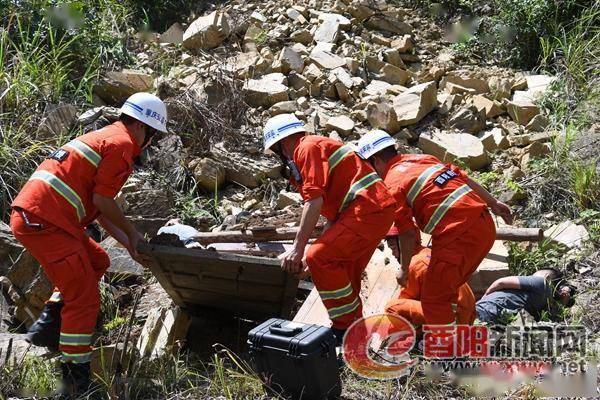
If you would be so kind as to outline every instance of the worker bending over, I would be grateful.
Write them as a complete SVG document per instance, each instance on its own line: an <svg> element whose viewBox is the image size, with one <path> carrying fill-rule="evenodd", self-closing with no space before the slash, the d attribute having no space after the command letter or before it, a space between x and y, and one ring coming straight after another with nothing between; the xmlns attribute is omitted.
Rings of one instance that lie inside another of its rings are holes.
<svg viewBox="0 0 600 400"><path fill-rule="evenodd" d="M11 227L15 236L39 262L55 288L55 292L45 306L40 318L30 327L28 337L32 344L60 349L65 395L76 396L87 392L90 382L91 341L100 305L98 282L110 264L109 257L101 247L85 234L84 228L95 219L127 249L133 258L140 259L135 247L144 238L126 218L114 199L133 170L134 160L151 141L157 130L166 133L167 116L165 104L156 96L146 93L138 93L131 96L122 106L120 120L107 127L78 137L52 153L37 168L12 204Z"/></svg>
<svg viewBox="0 0 600 400"><path fill-rule="evenodd" d="M368 160L385 182L396 201L395 223L401 250L401 267L398 277L399 284L405 287L415 247L415 238L419 229L432 236L431 255L423 281L420 296L425 324L438 325L454 323L459 288L465 283L490 250L495 239L495 225L488 211L488 207L508 223L512 220L510 209L505 204L501 203L454 165L442 163L431 155L397 154L394 139L384 131L376 130L363 135L358 144L358 152L363 159ZM410 313L409 309L399 305L396 309L398 313Z"/></svg>
<svg viewBox="0 0 600 400"><path fill-rule="evenodd" d="M361 276L373 253L393 223L395 203L381 179L368 163L359 158L353 148L333 139L319 136L306 136L304 123L291 114L280 114L268 120L263 131L265 151L276 153L291 172L290 181L298 190L305 202L298 232L294 241L293 248L280 256L283 270L296 274L302 270L305 248L321 214L328 220L322 235L307 249L305 260L315 285L328 312L336 338L340 343L346 329L363 314L360 296Z"/></svg>
<svg viewBox="0 0 600 400"><path fill-rule="evenodd" d="M398 315L403 317L410 321L417 330L425 323L421 300L421 295L423 283L431 260L431 249L426 247L421 246L420 241L415 245L415 253L411 261L408 272L406 283L400 290L398 297L391 300L386 304L386 313ZM476 303L474 295L468 283L465 282L458 288L457 307L455 314L457 324L472 325L476 317L475 308Z"/></svg>

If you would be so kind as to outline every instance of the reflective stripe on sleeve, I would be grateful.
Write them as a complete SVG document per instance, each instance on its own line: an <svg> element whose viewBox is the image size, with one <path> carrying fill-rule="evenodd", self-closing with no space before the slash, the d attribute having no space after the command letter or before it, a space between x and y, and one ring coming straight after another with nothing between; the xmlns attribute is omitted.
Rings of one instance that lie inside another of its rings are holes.
<svg viewBox="0 0 600 400"><path fill-rule="evenodd" d="M410 207L412 207L414 201L421 191L425 185L433 176L433 175L442 170L445 169L445 166L441 164L437 164L430 167L423 171L413 184L408 192L407 196L407 200Z"/></svg>
<svg viewBox="0 0 600 400"><path fill-rule="evenodd" d="M468 193L473 190L466 184L461 186L455 190L449 195L445 198L443 202L436 208L429 220L423 231L430 235L437 225L442 219L448 210L461 198Z"/></svg>
<svg viewBox="0 0 600 400"><path fill-rule="evenodd" d="M85 216L85 208L81 199L77 193L58 177L47 171L41 170L33 173L29 180L40 180L45 182L52 187L55 191L69 202L75 209L79 220L81 221Z"/></svg>
<svg viewBox="0 0 600 400"><path fill-rule="evenodd" d="M64 145L66 147L72 148L89 161L93 165L97 168L102 158L98 153L89 146L83 142L75 139L71 141Z"/></svg>
<svg viewBox="0 0 600 400"><path fill-rule="evenodd" d="M382 180L381 179L376 172L372 172L354 183L350 188L343 200L339 210L341 212L355 199L359 192L366 189L375 183Z"/></svg>

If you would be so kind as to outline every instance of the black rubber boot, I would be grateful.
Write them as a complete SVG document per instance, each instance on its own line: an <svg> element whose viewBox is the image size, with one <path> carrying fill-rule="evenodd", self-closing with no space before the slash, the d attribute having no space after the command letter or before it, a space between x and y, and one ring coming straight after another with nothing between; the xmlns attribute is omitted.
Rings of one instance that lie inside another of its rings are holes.
<svg viewBox="0 0 600 400"><path fill-rule="evenodd" d="M84 363L61 362L62 378L62 388L60 392L60 399L77 399L90 393L91 381L90 362Z"/></svg>
<svg viewBox="0 0 600 400"><path fill-rule="evenodd" d="M39 318L29 327L27 335L27 341L36 346L46 347L53 351L57 351L59 346L61 319L61 311L63 306L63 302L48 302L45 305Z"/></svg>

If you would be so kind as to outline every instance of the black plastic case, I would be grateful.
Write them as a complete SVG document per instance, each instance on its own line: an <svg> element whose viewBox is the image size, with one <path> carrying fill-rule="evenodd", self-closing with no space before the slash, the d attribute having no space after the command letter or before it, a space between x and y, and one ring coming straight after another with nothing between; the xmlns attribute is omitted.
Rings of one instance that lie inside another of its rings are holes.
<svg viewBox="0 0 600 400"><path fill-rule="evenodd" d="M276 318L272 318L251 330L248 335L248 345L250 355L268 390L290 398L307 400L318 399L334 399L339 397L341 393L341 384L334 337L330 329L322 326L298 323Z"/></svg>

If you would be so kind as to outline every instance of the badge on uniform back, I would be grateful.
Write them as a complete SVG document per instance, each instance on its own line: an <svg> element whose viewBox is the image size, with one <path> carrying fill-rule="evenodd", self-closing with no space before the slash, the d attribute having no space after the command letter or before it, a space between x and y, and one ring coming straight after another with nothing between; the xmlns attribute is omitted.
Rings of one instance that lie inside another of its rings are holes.
<svg viewBox="0 0 600 400"><path fill-rule="evenodd" d="M56 160L57 161L61 162L63 161L69 156L69 152L66 150L61 148L52 152L47 158Z"/></svg>
<svg viewBox="0 0 600 400"><path fill-rule="evenodd" d="M455 172L451 170L447 170L439 175L434 179L434 183L438 186L440 187L444 187L448 182L457 176L459 175L455 173Z"/></svg>

